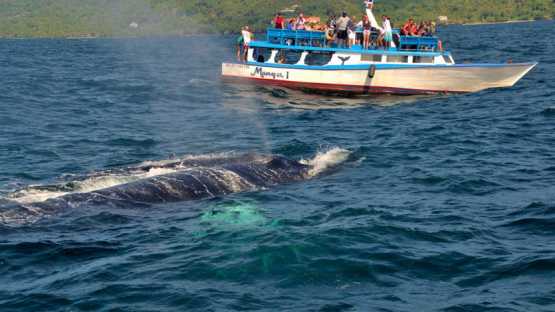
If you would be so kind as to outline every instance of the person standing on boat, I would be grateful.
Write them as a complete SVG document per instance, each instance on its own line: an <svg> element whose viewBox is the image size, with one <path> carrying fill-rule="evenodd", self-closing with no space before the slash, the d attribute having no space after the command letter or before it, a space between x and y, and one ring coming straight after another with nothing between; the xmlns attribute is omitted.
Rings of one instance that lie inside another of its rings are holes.
<svg viewBox="0 0 555 312"><path fill-rule="evenodd" d="M356 42L356 17L353 16L348 26L348 48L350 48L354 46Z"/></svg>
<svg viewBox="0 0 555 312"><path fill-rule="evenodd" d="M391 23L388 16L383 15L382 17L383 21L382 28L383 29L381 34L378 40L379 44L385 48L387 48L392 47L392 43L393 39Z"/></svg>
<svg viewBox="0 0 555 312"><path fill-rule="evenodd" d="M305 25L306 21L303 13L300 13L297 19L295 27L296 30L304 30L306 29Z"/></svg>
<svg viewBox="0 0 555 312"><path fill-rule="evenodd" d="M285 23L284 17L280 14L282 13L278 12L274 20L274 27L277 29L284 29L284 21Z"/></svg>
<svg viewBox="0 0 555 312"><path fill-rule="evenodd" d="M361 45L362 47L363 41L363 36L364 38L363 31L364 33L363 24L364 18L366 18L366 15L363 15L363 18L355 25L356 39L356 45Z"/></svg>
<svg viewBox="0 0 555 312"><path fill-rule="evenodd" d="M364 49L368 49L370 44L371 31L372 27L368 17L367 15L364 15L363 22L362 20L363 36L363 47Z"/></svg>
<svg viewBox="0 0 555 312"><path fill-rule="evenodd" d="M346 47L348 38L348 27L350 23L350 18L348 17L346 12L343 12L341 17L337 20L336 24L337 32L337 43L339 48L344 47Z"/></svg>
<svg viewBox="0 0 555 312"><path fill-rule="evenodd" d="M244 61L247 61L248 57L248 52L250 41L251 43L252 34L249 29L249 26L245 26L242 31L243 45L243 49L244 49L243 53L243 57Z"/></svg>

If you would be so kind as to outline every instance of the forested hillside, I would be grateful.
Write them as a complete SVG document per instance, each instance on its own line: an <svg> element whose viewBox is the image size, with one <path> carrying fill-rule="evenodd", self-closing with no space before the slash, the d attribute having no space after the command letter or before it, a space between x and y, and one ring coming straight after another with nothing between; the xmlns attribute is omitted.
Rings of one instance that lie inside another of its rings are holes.
<svg viewBox="0 0 555 312"><path fill-rule="evenodd" d="M285 1L269 0L39 0L0 0L0 37L47 37L92 35L101 36L176 35L199 33L219 33L236 31L243 25L248 24L260 30L264 29L276 11L286 9L295 9L309 15L319 15L324 16L331 12L337 13L345 10L360 17L362 13L362 0L313 0ZM429 19L434 20L441 15L448 16L450 23L479 22L498 22L512 20L549 19L554 17L554 0L376 0L376 14L388 14L398 24L410 16L420 19Z"/></svg>

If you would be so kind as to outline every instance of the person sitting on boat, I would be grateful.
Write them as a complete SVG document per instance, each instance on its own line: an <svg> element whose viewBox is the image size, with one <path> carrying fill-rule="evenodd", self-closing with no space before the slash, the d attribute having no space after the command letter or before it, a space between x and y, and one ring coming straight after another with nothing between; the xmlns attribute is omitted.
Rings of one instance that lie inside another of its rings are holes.
<svg viewBox="0 0 555 312"><path fill-rule="evenodd" d="M282 51L280 51L277 56L276 59L277 59L277 63L280 64L285 64L286 62L285 53Z"/></svg>
<svg viewBox="0 0 555 312"><path fill-rule="evenodd" d="M295 24L295 29L298 30L304 30L306 29L305 22L306 24L306 19L304 17L303 13L300 13Z"/></svg>
<svg viewBox="0 0 555 312"><path fill-rule="evenodd" d="M370 44L371 31L372 27L368 17L367 15L364 15L362 23L363 33L363 47L364 49L368 49Z"/></svg>
<svg viewBox="0 0 555 312"><path fill-rule="evenodd" d="M274 27L277 29L284 29L284 21L285 23L284 17L280 14L282 13L278 12L274 20Z"/></svg>
<svg viewBox="0 0 555 312"><path fill-rule="evenodd" d="M436 26L437 26L435 21L430 21L428 22L429 24L429 28L431 36L434 36L436 32Z"/></svg>
<svg viewBox="0 0 555 312"><path fill-rule="evenodd" d="M426 36L428 33L427 27L424 21L423 21L418 25L417 36Z"/></svg>
<svg viewBox="0 0 555 312"><path fill-rule="evenodd" d="M431 21L428 21L424 22L424 31L422 35L423 36L425 36L429 37L433 36L432 22Z"/></svg>
<svg viewBox="0 0 555 312"><path fill-rule="evenodd" d="M249 45L251 41L252 38L252 34L249 29L249 26L244 26L241 33L242 34L243 42L243 49L244 49L243 53L243 57L244 61L247 61L248 57L248 53Z"/></svg>
<svg viewBox="0 0 555 312"><path fill-rule="evenodd" d="M288 30L292 31L296 29L295 26L295 19L293 18L291 19L290 19L287 25L287 30Z"/></svg>
<svg viewBox="0 0 555 312"><path fill-rule="evenodd" d="M329 47L331 47L335 40L335 27L329 24L326 24L325 31L326 46Z"/></svg>
<svg viewBox="0 0 555 312"><path fill-rule="evenodd" d="M407 36L410 30L411 24L411 20L409 19L403 26L400 30L401 35L406 36Z"/></svg>
<svg viewBox="0 0 555 312"><path fill-rule="evenodd" d="M413 19L411 18L410 18L401 29L401 34L405 36L416 36L418 32L418 29Z"/></svg>
<svg viewBox="0 0 555 312"><path fill-rule="evenodd" d="M341 17L337 20L337 43L338 47L346 47L348 38L348 27L350 22L350 18L348 17L346 12L343 12Z"/></svg>

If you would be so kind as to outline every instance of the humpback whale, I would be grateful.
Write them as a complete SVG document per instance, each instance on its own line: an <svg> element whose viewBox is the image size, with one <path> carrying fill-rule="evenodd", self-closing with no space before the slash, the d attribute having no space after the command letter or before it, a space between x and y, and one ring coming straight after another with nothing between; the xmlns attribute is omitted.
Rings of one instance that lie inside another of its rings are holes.
<svg viewBox="0 0 555 312"><path fill-rule="evenodd" d="M39 191L55 189L66 193L54 192L55 196L36 202L23 201L17 202L17 196L8 205L0 203L0 222L5 222L24 212L26 216L39 214L46 215L84 206L108 206L123 207L146 206L154 204L218 197L233 193L261 190L280 184L307 180L318 175L331 167L347 159L348 151L337 148L324 153L318 154L314 159L306 161L292 160L282 156L253 154L234 156L188 158L179 160L148 163L135 167L111 171L112 176L133 172L133 176L127 176L122 183L107 186L103 184L96 188L86 189L79 188L71 190L80 183L74 182L56 186L48 186L38 187ZM157 174L145 174L156 170Z"/></svg>

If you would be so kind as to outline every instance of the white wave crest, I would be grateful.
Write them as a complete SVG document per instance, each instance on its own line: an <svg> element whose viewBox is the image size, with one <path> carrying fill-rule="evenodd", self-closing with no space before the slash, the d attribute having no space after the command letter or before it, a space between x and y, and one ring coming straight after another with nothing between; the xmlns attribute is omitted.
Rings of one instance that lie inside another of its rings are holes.
<svg viewBox="0 0 555 312"><path fill-rule="evenodd" d="M81 181L75 181L71 183L75 186L71 191L45 190L43 189L30 187L26 189L18 191L9 195L7 198L21 204L28 204L42 202L51 199L74 193L82 193L91 192L124 184L151 177L163 175L179 171L181 168L151 168L150 170L126 174L126 175L109 175L94 176Z"/></svg>
<svg viewBox="0 0 555 312"><path fill-rule="evenodd" d="M346 161L351 153L349 150L344 149L336 147L323 152L318 152L314 158L307 160L301 160L300 162L311 167L308 174L312 177L318 175L323 172L330 168L338 165Z"/></svg>
<svg viewBox="0 0 555 312"><path fill-rule="evenodd" d="M214 153L195 155L187 155L164 160L150 160L144 161L133 167L133 168L150 167L161 167L173 164L178 164L189 161L202 160L209 160L228 159L239 155L235 152L231 151L231 152Z"/></svg>
<svg viewBox="0 0 555 312"><path fill-rule="evenodd" d="M17 191L6 196L7 199L22 204L28 204L37 203L74 193L82 193L91 192L133 182L139 180L172 173L188 169L182 165L184 162L200 160L222 160L230 159L238 155L234 152L225 152L221 153L217 153L197 155L187 155L170 159L151 161L145 161L135 166L128 168L129 171L122 173L98 172L83 180L73 181L68 183L72 185L71 190L66 190L63 184L53 186L51 189L46 189L40 185L30 186L22 190ZM144 170L145 167L150 167L147 171ZM165 166L172 165L168 167Z"/></svg>

